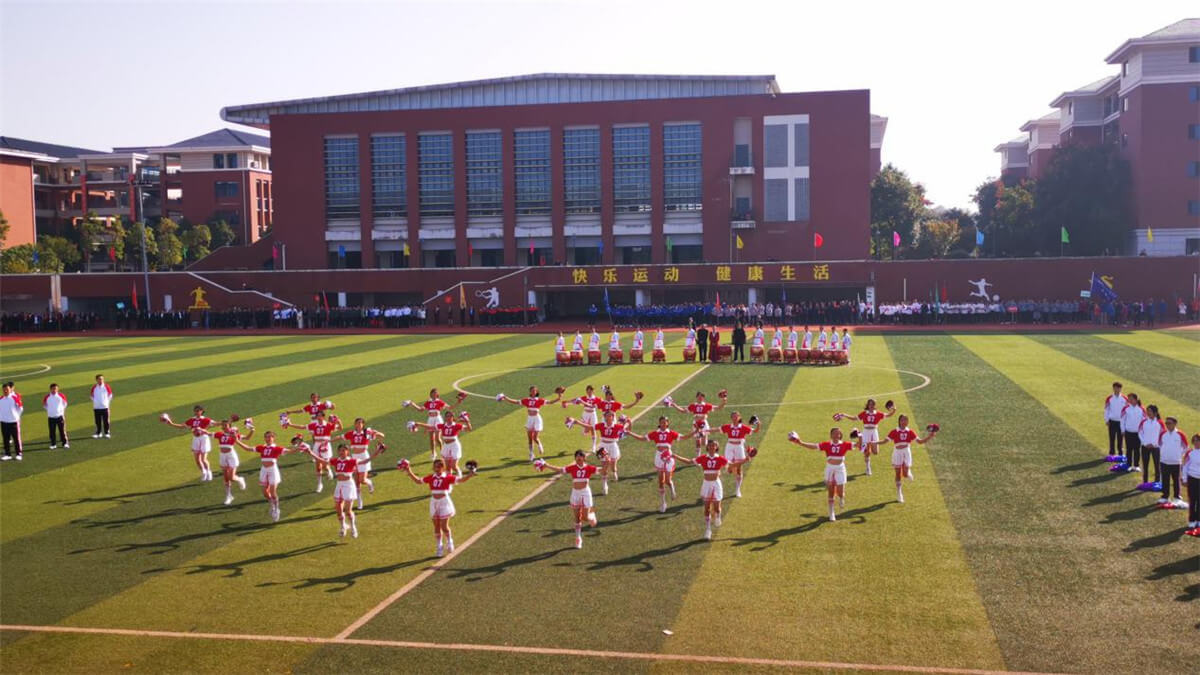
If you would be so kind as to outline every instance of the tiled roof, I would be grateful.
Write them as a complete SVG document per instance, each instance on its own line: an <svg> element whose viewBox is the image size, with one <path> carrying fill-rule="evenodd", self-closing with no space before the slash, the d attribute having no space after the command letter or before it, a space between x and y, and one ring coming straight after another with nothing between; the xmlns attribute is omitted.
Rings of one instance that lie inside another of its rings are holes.
<svg viewBox="0 0 1200 675"><path fill-rule="evenodd" d="M166 146L170 148L250 146L270 147L270 137L231 129L223 128Z"/></svg>
<svg viewBox="0 0 1200 675"><path fill-rule="evenodd" d="M4 136L0 136L0 148L43 154L58 158L74 158L80 155L95 154L104 154L105 151L74 147Z"/></svg>

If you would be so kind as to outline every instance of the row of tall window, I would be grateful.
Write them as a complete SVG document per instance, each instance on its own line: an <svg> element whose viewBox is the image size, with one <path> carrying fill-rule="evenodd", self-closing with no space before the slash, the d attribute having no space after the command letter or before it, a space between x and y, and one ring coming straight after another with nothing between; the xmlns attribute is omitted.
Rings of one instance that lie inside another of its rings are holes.
<svg viewBox="0 0 1200 675"><path fill-rule="evenodd" d="M666 124L663 129L663 187L665 208L669 211L701 210L702 198L701 150L703 133L699 123ZM650 129L649 125L615 126L612 131L613 206L617 212L648 212L651 208ZM465 133L466 215L474 217L499 216L503 210L505 161L501 131L474 131ZM601 159L599 128L568 128L562 133L563 197L567 214L599 214L601 207ZM550 130L543 129L513 131L511 165L515 186L515 205L517 215L550 215L552 200ZM417 140L418 206L422 217L454 216L456 207L454 145L451 133L420 133ZM376 134L370 138L371 206L374 219L406 217L408 207L408 160L405 134ZM325 208L328 220L360 218L359 138L355 137L329 137L324 140Z"/></svg>

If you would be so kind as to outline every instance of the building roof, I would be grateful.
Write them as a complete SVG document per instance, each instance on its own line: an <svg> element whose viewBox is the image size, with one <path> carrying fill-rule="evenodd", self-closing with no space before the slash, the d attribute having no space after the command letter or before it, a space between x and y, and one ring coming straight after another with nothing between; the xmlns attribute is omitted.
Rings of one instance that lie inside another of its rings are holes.
<svg viewBox="0 0 1200 675"><path fill-rule="evenodd" d="M103 151L88 149L4 136L0 136L0 148L44 155L56 158L75 158L80 155L93 154L103 154Z"/></svg>
<svg viewBox="0 0 1200 675"><path fill-rule="evenodd" d="M1112 64L1120 63L1128 56L1129 52L1141 46L1166 44L1187 43L1193 42L1200 38L1200 18L1186 18L1141 37L1127 40L1106 58L1106 62Z"/></svg>
<svg viewBox="0 0 1200 675"><path fill-rule="evenodd" d="M1100 79L1073 90L1064 92L1061 94L1050 103L1051 107L1059 107L1065 102L1067 98L1078 98L1098 95L1103 89L1116 82L1120 79L1118 75L1112 75Z"/></svg>
<svg viewBox="0 0 1200 675"><path fill-rule="evenodd" d="M192 148L215 147L248 146L270 147L270 136L256 134L225 128L213 131L166 146L168 148Z"/></svg>
<svg viewBox="0 0 1200 675"><path fill-rule="evenodd" d="M1000 144L994 148L994 152L1000 152L1007 148L1016 147L1028 148L1029 138L1023 135Z"/></svg>
<svg viewBox="0 0 1200 675"><path fill-rule="evenodd" d="M1038 118L1027 121L1021 128L1022 131L1030 131L1037 126L1047 126L1051 124L1057 125L1060 121L1061 117L1061 111L1056 109L1051 112Z"/></svg>
<svg viewBox="0 0 1200 675"><path fill-rule="evenodd" d="M238 105L223 108L220 113L223 120L266 128L272 114L301 114L455 108L703 97L780 93L774 75L739 76L697 75L652 75L543 73L501 78L457 82L321 97Z"/></svg>

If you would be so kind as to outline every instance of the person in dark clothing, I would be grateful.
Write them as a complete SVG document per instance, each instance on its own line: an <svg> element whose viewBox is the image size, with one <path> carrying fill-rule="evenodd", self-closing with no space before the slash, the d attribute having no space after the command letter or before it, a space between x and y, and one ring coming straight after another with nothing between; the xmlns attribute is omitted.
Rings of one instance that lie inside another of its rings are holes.
<svg viewBox="0 0 1200 675"><path fill-rule="evenodd" d="M700 328L696 332L696 341L698 353L698 359L701 363L707 361L709 332L706 324L701 324Z"/></svg>
<svg viewBox="0 0 1200 675"><path fill-rule="evenodd" d="M732 362L745 361L745 355L744 348L746 340L746 333L742 323L737 323L734 328L731 340L733 347Z"/></svg>

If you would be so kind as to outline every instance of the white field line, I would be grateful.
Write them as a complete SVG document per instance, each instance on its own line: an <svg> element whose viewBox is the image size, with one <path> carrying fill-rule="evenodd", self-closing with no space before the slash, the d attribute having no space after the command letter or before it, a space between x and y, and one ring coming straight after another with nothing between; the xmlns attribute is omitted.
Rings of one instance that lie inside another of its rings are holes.
<svg viewBox="0 0 1200 675"><path fill-rule="evenodd" d="M8 374L0 375L0 378L16 378L25 377L42 374L48 372L53 368L48 364L37 364L41 367L37 370L15 374Z"/></svg>
<svg viewBox="0 0 1200 675"><path fill-rule="evenodd" d="M548 647L380 640L269 635L208 633L64 626L47 626L2 624L0 631L71 634L88 634L204 640L293 643L341 646L367 646L402 649L453 650L461 651L636 660L645 661L750 665L807 669L888 672L900 672L947 675L1006 675L1010 673L1021 673L1025 675L1052 675L1026 671L1006 671L930 666L871 664L725 656L615 651Z"/></svg>
<svg viewBox="0 0 1200 675"><path fill-rule="evenodd" d="M414 589L506 519L510 515L518 510L553 484L561 474L557 474L552 478L542 483L511 507L500 514L481 529L476 532L452 552L429 567L337 634L336 639L347 638L389 606ZM670 395L707 368L707 365L690 374L674 386L666 395ZM631 420L635 421L651 410L653 406L648 405Z"/></svg>

